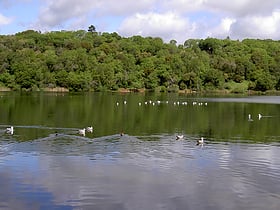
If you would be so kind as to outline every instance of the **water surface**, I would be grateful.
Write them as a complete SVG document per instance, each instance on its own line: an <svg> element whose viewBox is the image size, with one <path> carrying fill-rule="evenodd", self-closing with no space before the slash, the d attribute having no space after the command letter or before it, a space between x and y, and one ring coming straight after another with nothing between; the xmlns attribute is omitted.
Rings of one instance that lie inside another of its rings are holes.
<svg viewBox="0 0 280 210"><path fill-rule="evenodd" d="M0 99L0 209L214 209L278 209L280 204L280 183L279 179L280 165L280 134L278 123L280 118L279 97L251 97L246 97L237 99L175 95L171 94L90 94L78 95L30 94L25 95L3 93ZM94 132L82 136L78 134L77 130L93 124ZM13 135L6 133L5 128L13 124L15 129ZM205 145L196 145L196 140L202 136L206 139ZM175 140L178 134L184 134L184 140ZM252 120L248 122L248 114L252 114ZM262 118L258 119L258 113L262 113ZM123 130L126 135L119 135Z"/></svg>

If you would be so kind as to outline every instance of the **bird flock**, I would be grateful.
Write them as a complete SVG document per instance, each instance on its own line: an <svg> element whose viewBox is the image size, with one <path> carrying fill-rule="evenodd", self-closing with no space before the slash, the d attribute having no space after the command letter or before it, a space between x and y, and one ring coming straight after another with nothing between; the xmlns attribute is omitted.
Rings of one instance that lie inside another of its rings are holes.
<svg viewBox="0 0 280 210"><path fill-rule="evenodd" d="M78 134L84 136L87 134L85 133L93 133L93 127L91 126L86 127L81 129L78 129ZM6 133L13 135L14 133L14 127L12 126L6 128ZM202 145L206 142L204 142L204 138L202 137L199 139L197 139L197 145ZM184 135L176 135L176 140L182 140L184 139ZM120 136L124 136L124 132L122 130L120 133Z"/></svg>
<svg viewBox="0 0 280 210"><path fill-rule="evenodd" d="M93 133L93 128L92 126L88 126L88 127L81 129L78 130L78 134L83 135L81 136L85 136L87 132L88 133ZM15 130L14 131L14 126L9 126L11 127L7 127L5 131L6 131L7 134L13 135Z"/></svg>
<svg viewBox="0 0 280 210"><path fill-rule="evenodd" d="M184 102L178 101L171 102L167 101L161 101L159 100L155 101L149 100L142 103L143 102L138 102L138 106L147 105L151 105L153 106L163 104L172 104L175 106L183 105L185 106L189 104L193 106L206 106L209 104L206 102L199 102L195 101L191 102L183 101ZM87 134L85 133L93 133L93 129L92 125L81 129L78 129L78 134L84 136ZM6 128L6 133L13 135L14 133L14 127L12 126ZM201 138L197 139L197 145L203 145L205 142L203 137L199 137ZM184 139L184 135L176 135L176 140L182 140ZM263 115L259 113L256 118L260 121L263 116ZM252 115L250 114L248 114L248 121L253 121ZM125 99L122 103L123 105L127 105L127 101ZM121 104L120 102L116 102L117 107L118 106ZM124 134L123 130L120 134L120 136L123 136Z"/></svg>
<svg viewBox="0 0 280 210"><path fill-rule="evenodd" d="M138 102L138 106L147 105L151 105L153 106L163 104L173 104L175 106L183 105L186 106L188 105L197 106L195 105L200 106L206 106L209 104L206 102L201 102L195 101L191 102L183 101L175 101L171 102L167 101L163 101L157 100L158 101L147 100L149 101L142 102ZM116 102L116 106L122 105L120 104L126 105L128 104L126 100L125 99L122 103L120 102Z"/></svg>
<svg viewBox="0 0 280 210"><path fill-rule="evenodd" d="M91 133L93 132L93 127L92 126L88 126L88 127L81 129L78 130L78 133L83 136L87 135L86 134L86 132Z"/></svg>
<svg viewBox="0 0 280 210"><path fill-rule="evenodd" d="M200 138L196 140L198 146L199 145L204 145L205 144L204 137L200 137ZM176 135L176 140L183 140L184 139L184 135Z"/></svg>
<svg viewBox="0 0 280 210"><path fill-rule="evenodd" d="M170 104L176 106L181 106L179 105L185 106L189 105L194 106L208 106L208 103L206 102L202 102L194 101L190 102L184 101L175 101L171 102L167 100L165 101L155 100L157 101L147 100L149 101L139 102L138 101L138 106L142 106L143 105L145 106L150 105L154 106L164 104ZM199 138L201 139L197 139L197 145L203 145L205 142L203 137ZM121 102L116 102L116 106L120 106L121 104L126 105L129 103L125 100ZM176 140L182 140L184 139L184 135L176 135ZM121 133L121 137L123 134L124 133Z"/></svg>
<svg viewBox="0 0 280 210"><path fill-rule="evenodd" d="M248 114L248 121L253 121L252 116L251 114ZM259 113L257 116L258 120L262 120L260 119L264 116L263 115Z"/></svg>

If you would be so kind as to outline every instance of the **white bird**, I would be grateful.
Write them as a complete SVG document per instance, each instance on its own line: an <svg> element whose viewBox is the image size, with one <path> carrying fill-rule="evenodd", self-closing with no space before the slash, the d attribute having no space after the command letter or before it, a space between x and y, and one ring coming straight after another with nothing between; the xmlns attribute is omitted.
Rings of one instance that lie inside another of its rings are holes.
<svg viewBox="0 0 280 210"><path fill-rule="evenodd" d="M6 127L6 132L10 134L13 134L14 132L14 127L12 126L7 128Z"/></svg>
<svg viewBox="0 0 280 210"><path fill-rule="evenodd" d="M248 121L253 121L252 117L251 119L251 114L248 114Z"/></svg>
<svg viewBox="0 0 280 210"><path fill-rule="evenodd" d="M184 138L184 136L182 135L176 135L176 140L179 140Z"/></svg>
<svg viewBox="0 0 280 210"><path fill-rule="evenodd" d="M93 131L93 127L92 126L88 126L86 129L86 131L92 133Z"/></svg>
<svg viewBox="0 0 280 210"><path fill-rule="evenodd" d="M262 117L262 116L259 112L258 117L259 121Z"/></svg>
<svg viewBox="0 0 280 210"><path fill-rule="evenodd" d="M84 128L82 129L81 129L78 131L80 135L86 136L85 135L86 129Z"/></svg>
<svg viewBox="0 0 280 210"><path fill-rule="evenodd" d="M197 140L197 145L203 145L204 143L204 138L202 136L201 138Z"/></svg>

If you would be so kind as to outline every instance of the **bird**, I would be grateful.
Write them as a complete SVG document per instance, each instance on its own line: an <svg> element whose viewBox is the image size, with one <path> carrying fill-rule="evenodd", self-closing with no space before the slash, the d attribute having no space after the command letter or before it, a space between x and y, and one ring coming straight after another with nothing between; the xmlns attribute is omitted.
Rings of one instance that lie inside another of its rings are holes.
<svg viewBox="0 0 280 210"><path fill-rule="evenodd" d="M259 112L258 117L259 121L262 117L262 116Z"/></svg>
<svg viewBox="0 0 280 210"><path fill-rule="evenodd" d="M201 138L197 140L197 145L203 145L204 143L204 138L202 136Z"/></svg>
<svg viewBox="0 0 280 210"><path fill-rule="evenodd" d="M85 135L86 129L84 127L83 129L79 129L79 131L78 131L80 135L86 136Z"/></svg>
<svg viewBox="0 0 280 210"><path fill-rule="evenodd" d="M10 134L13 134L14 132L14 127L12 126L7 128L6 127L6 132Z"/></svg>
<svg viewBox="0 0 280 210"><path fill-rule="evenodd" d="M179 140L184 138L184 136L182 135L176 135L176 140Z"/></svg>
<svg viewBox="0 0 280 210"><path fill-rule="evenodd" d="M93 131L93 127L92 126L88 126L86 129L86 131L92 133Z"/></svg>
<svg viewBox="0 0 280 210"><path fill-rule="evenodd" d="M252 117L251 119L251 114L248 114L248 121L253 121Z"/></svg>

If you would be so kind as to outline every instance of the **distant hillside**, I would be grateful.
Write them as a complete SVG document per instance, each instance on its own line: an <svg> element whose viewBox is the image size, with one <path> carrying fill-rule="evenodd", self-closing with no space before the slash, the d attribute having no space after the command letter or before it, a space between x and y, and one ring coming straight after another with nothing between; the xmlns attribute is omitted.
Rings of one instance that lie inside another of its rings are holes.
<svg viewBox="0 0 280 210"><path fill-rule="evenodd" d="M185 90L192 91L225 90L232 92L245 92L249 90L263 91L280 89L280 42L272 40L261 40L247 39L240 41L227 39L221 40L213 38L185 40L184 45L177 45L176 39L165 44L161 38L135 36L127 38L120 36L116 33L98 33L94 31L57 31L45 33L30 30L11 35L0 35L0 87L9 88L13 90L40 90L59 87L66 88L71 91L100 91L124 89L138 90L143 89L161 91L172 91Z"/></svg>

